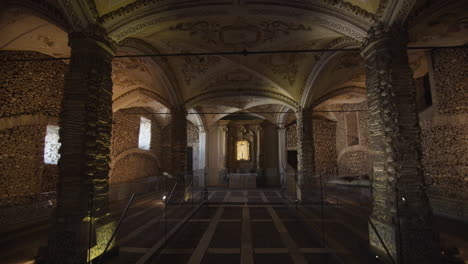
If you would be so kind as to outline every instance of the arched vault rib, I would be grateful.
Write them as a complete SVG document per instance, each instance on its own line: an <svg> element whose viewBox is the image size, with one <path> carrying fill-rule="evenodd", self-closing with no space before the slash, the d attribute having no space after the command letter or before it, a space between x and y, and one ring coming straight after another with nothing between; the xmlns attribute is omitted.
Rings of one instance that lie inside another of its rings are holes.
<svg viewBox="0 0 468 264"><path fill-rule="evenodd" d="M215 81L208 84L208 87L206 82L202 82L199 86L194 87L194 90L199 91L205 90L209 91L209 85L215 85L215 87L221 87L220 82L216 83L216 77L227 77L228 74L236 73L245 73L251 76L248 77L256 78L258 82L259 81L264 81L266 85L270 86L274 89L278 90L285 96L292 98L292 96L289 92L276 82L269 77L264 74L262 74L248 66L237 62L233 60L226 56L223 56L223 59L228 61L230 63L226 63L225 66L217 71L211 73L204 78L210 80L215 80ZM234 85L239 85L239 83L231 82L227 82L224 79L224 85L227 87ZM234 67L231 65L237 65ZM254 81L253 79L248 81Z"/></svg>
<svg viewBox="0 0 468 264"><path fill-rule="evenodd" d="M180 105L183 101L177 81L173 71L168 63L159 57L151 57L150 60L153 64L153 69L159 78L163 83L164 90L169 97L169 101L173 107ZM137 54L159 54L160 52L155 48L151 45L142 40L134 38L127 38L119 43L120 48L129 49L137 52Z"/></svg>
<svg viewBox="0 0 468 264"><path fill-rule="evenodd" d="M309 75L303 92L302 92L300 104L303 107L309 107L312 100L312 96L313 88L318 78L322 72L335 57L344 53L343 51L338 51L334 52L325 52L320 55L320 58ZM348 37L344 37L333 41L329 44L327 48L354 48L359 46L360 44L353 39Z"/></svg>
<svg viewBox="0 0 468 264"><path fill-rule="evenodd" d="M171 110L171 106L170 102L165 99L165 98L154 92L140 87L127 92L118 97L113 100L113 112L117 112L118 110L126 108L128 106L134 102L142 98L149 98L161 104Z"/></svg>
<svg viewBox="0 0 468 264"><path fill-rule="evenodd" d="M367 32L375 18L371 15L362 17L357 13L341 9L332 5L321 3L317 3L289 4L285 2L272 4L262 3L248 6L246 13L253 16L267 16L288 17L292 19L301 19L301 22L306 23L319 25L357 40L362 41L365 37ZM149 7L135 11L131 17L127 14L123 16L111 19L107 19L103 25L108 31L113 39L118 42L128 37L132 37L143 31L149 27L156 27L164 23L175 22L181 19L186 19L192 17L196 18L212 16L240 16L235 9L228 9L223 5L208 5L201 7L173 5L170 10L166 8Z"/></svg>
<svg viewBox="0 0 468 264"><path fill-rule="evenodd" d="M189 113L187 117L188 120L198 127L199 130L203 132L207 131L207 128L206 121L203 117L203 116L199 114L197 110L194 108L192 108L187 111Z"/></svg>
<svg viewBox="0 0 468 264"><path fill-rule="evenodd" d="M146 150L141 149L137 148L133 148L125 150L112 159L109 165L111 170L109 174L110 175L112 175L112 172L115 166L119 161L128 156L136 154L148 156L155 160L159 168L161 167L160 164L159 160L156 154L153 153Z"/></svg>
<svg viewBox="0 0 468 264"><path fill-rule="evenodd" d="M299 106L297 102L293 99L282 94L275 92L267 90L253 89L226 89L219 91L212 91L200 94L189 99L185 103L186 109L192 108L202 103L213 99L225 97L232 97L239 96L239 92L241 92L243 96L255 96L262 97L268 99L275 100L277 104L284 105L296 110Z"/></svg>
<svg viewBox="0 0 468 264"><path fill-rule="evenodd" d="M360 87L344 87L332 91L322 96L316 100L311 103L311 108L313 108L328 100L333 98L344 94L353 93L365 96L367 95L366 90L366 88Z"/></svg>

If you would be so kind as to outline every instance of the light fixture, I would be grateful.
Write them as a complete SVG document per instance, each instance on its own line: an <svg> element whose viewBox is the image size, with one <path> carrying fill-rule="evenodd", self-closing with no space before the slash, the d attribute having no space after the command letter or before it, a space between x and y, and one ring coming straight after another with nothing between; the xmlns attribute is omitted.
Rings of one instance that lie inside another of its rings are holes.
<svg viewBox="0 0 468 264"><path fill-rule="evenodd" d="M402 196L402 201L406 201L407 200L403 197Z"/></svg>
<svg viewBox="0 0 468 264"><path fill-rule="evenodd" d="M165 195L161 198L164 200L166 200L166 195Z"/></svg>

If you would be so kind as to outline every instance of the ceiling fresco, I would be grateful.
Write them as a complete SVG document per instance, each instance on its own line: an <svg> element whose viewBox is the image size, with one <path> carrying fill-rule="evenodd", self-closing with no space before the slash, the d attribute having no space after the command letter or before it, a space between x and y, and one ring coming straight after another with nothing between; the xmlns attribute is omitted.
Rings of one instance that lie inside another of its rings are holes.
<svg viewBox="0 0 468 264"><path fill-rule="evenodd" d="M288 50L359 47L371 25L379 19L393 19L400 15L407 15L410 11L398 2L378 0L259 1L203 0L194 5L191 1L95 0L70 0L71 6L57 4L63 0L46 0L67 15L74 28L90 21L98 22L120 46L116 54L197 53ZM365 70L364 63L358 52L314 52L310 53L281 53L238 55L204 55L143 58L119 58L113 60L113 74L115 109L131 107L143 107L157 111L168 111L172 107L181 105L199 112L231 113L238 111L275 112L279 109L295 109L300 106L313 105L334 92L350 89L365 89ZM56 57L69 57L70 53L66 31L67 27L36 16L17 8L9 8L0 15L0 49L33 50ZM409 23L409 33L410 45L459 45L468 42L468 24L464 9L453 3L444 9L431 7L432 1L418 0ZM409 51L410 64L416 78L427 72L428 63L425 51ZM227 114L203 116L204 122L213 123ZM263 114L262 118L276 122L279 114ZM356 100L351 97L342 96L340 100Z"/></svg>
<svg viewBox="0 0 468 264"><path fill-rule="evenodd" d="M241 19L237 17L222 17L224 18L180 22L160 28L155 32L150 29L140 32L136 37L140 38L156 47L161 51L170 53L185 52L223 52L248 50L252 51L273 50L322 48L334 39L341 37L342 35L319 26L296 23L284 20L275 20L263 18ZM285 54L242 55L176 57L168 59L176 76L185 101L208 89L227 87L235 87L253 89L257 88L277 91L297 101L307 73L313 68L315 61L314 54ZM236 72L232 69L242 69L245 73Z"/></svg>

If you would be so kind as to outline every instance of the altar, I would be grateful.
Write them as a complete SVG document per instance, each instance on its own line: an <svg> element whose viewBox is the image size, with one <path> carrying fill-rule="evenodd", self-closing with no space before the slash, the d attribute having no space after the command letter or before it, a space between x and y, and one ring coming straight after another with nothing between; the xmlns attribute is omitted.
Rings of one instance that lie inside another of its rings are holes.
<svg viewBox="0 0 468 264"><path fill-rule="evenodd" d="M223 184L227 184L229 188L244 189L248 188L252 189L257 187L257 182L258 172L262 170L263 159L262 150L262 126L263 120L254 119L256 120L220 120L219 124L223 132L221 139L222 153L221 159L223 160L222 169L220 174Z"/></svg>
<svg viewBox="0 0 468 264"><path fill-rule="evenodd" d="M229 188L256 188L256 178L257 174L255 173L230 173L229 176Z"/></svg>

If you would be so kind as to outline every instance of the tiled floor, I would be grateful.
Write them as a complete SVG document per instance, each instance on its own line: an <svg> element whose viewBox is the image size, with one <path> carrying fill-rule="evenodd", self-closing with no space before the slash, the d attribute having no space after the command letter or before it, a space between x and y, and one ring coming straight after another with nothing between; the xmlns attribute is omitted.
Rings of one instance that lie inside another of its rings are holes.
<svg viewBox="0 0 468 264"><path fill-rule="evenodd" d="M176 206L170 204L166 215L159 219L164 206L159 197L151 194L139 197L131 207L115 238L119 247L119 255L104 261L104 263L120 264L127 263L208 263L224 264L237 263L255 264L318 263L349 263L377 263L375 257L368 254L368 233L367 218L370 206L352 194L327 195L323 209L318 203L300 206L296 209L294 205L284 201L278 189L237 190L221 189L210 189L208 206L198 208L196 203ZM0 244L2 263L23 263L34 256L38 246L26 249L20 245L46 244L47 228L39 226L16 241ZM461 247L461 255L465 257L467 245L464 224L457 221L435 217L435 229L443 231L441 237L449 247L466 245ZM174 233L167 243L163 239ZM325 238L326 247L322 246Z"/></svg>
<svg viewBox="0 0 468 264"><path fill-rule="evenodd" d="M274 189L262 190L225 190L220 189L209 192L209 205L198 210L190 219L169 241L164 247L153 254L150 249L153 245L149 243L144 247L138 239L132 241L127 240L125 245L121 245L121 255L108 263L138 263L138 258L135 262L135 251L140 253L140 261L148 259L148 263L168 263L172 264L183 263L221 263L225 264L232 263L279 263L283 264L292 263L336 263L336 250L322 247L321 233L316 231L306 216L301 214L293 208L286 206L279 191ZM142 239L146 243L153 239ZM175 216L176 212L170 214ZM316 214L313 218L317 218Z"/></svg>

